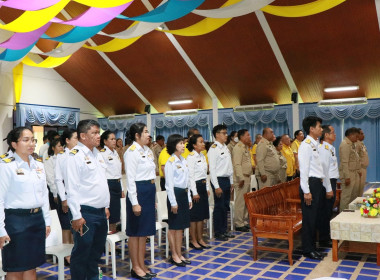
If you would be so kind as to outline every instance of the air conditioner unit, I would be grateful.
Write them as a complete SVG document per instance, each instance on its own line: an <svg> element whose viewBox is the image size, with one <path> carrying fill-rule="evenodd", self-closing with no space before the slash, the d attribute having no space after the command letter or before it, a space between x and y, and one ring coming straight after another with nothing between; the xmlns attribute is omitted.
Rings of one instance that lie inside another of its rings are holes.
<svg viewBox="0 0 380 280"><path fill-rule="evenodd" d="M367 98L363 97L359 97L361 98L350 98L336 99L322 100L318 102L318 106L335 106L350 105L367 104Z"/></svg>
<svg viewBox="0 0 380 280"><path fill-rule="evenodd" d="M253 111L268 110L273 110L274 108L274 103L270 103L266 104L262 104L252 105L238 106L234 107L234 111L237 112Z"/></svg>
<svg viewBox="0 0 380 280"><path fill-rule="evenodd" d="M165 116L171 116L188 115L193 115L198 114L198 110L196 109L189 109L187 110L179 110L169 111L165 112Z"/></svg>
<svg viewBox="0 0 380 280"><path fill-rule="evenodd" d="M120 120L131 119L135 118L135 115L133 114L125 114L121 115L116 115L110 116L109 115L108 120Z"/></svg>

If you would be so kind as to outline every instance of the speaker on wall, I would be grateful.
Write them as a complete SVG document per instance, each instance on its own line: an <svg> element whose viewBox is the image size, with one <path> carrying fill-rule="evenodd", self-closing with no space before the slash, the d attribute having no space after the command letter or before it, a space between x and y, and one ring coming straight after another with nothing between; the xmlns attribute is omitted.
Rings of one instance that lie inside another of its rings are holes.
<svg viewBox="0 0 380 280"><path fill-rule="evenodd" d="M295 103L298 103L298 93L297 92L293 92L291 95L291 101Z"/></svg>
<svg viewBox="0 0 380 280"><path fill-rule="evenodd" d="M151 110L151 105L146 105L144 111L145 112L148 114L150 114Z"/></svg>

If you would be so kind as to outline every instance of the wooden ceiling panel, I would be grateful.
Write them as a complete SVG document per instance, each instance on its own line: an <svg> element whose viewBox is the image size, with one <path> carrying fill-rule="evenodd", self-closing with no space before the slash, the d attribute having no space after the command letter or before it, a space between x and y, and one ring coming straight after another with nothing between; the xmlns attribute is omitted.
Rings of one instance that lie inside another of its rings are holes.
<svg viewBox="0 0 380 280"><path fill-rule="evenodd" d="M286 61L301 96L305 102L315 102L322 99L364 96L370 98L379 97L380 81L380 49L379 26L374 1L349 0L338 6L320 14L299 18L285 18L265 14ZM342 86L346 85L359 85L360 89L355 92L328 94L323 94L324 87ZM292 1L281 1L288 4Z"/></svg>
<svg viewBox="0 0 380 280"><path fill-rule="evenodd" d="M282 72L260 25L254 13L241 17L235 18L219 29L203 36L191 37L176 36L176 38L183 47L224 106L229 107L240 105L258 104L271 102L286 103L290 103L290 91ZM167 23L170 29L182 28L184 23L175 22ZM187 16L190 24L203 19L199 17L195 20L196 15Z"/></svg>

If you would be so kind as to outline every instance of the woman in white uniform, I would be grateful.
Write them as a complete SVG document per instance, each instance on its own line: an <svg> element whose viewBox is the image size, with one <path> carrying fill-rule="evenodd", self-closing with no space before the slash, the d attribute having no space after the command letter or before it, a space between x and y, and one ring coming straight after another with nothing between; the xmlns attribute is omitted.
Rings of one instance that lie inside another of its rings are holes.
<svg viewBox="0 0 380 280"><path fill-rule="evenodd" d="M102 149L100 151L104 161L107 166L106 171L106 175L109 189L110 193L110 205L109 209L110 213L109 222L109 230L112 232L116 232L116 224L120 222L120 198L124 196L121 185L122 169L122 163L118 153L116 149L116 138L114 133L108 130L101 135L100 145Z"/></svg>
<svg viewBox="0 0 380 280"><path fill-rule="evenodd" d="M8 144L14 153L12 157L4 159L0 165L0 249L2 249L2 268L7 274L7 279L28 279L32 280L36 279L36 267L40 266L45 263L45 240L50 232L50 221L48 191L46 187L46 177L43 164L33 159L31 155L34 151L35 147L35 141L32 131L25 127L19 127L12 130L7 139Z"/></svg>

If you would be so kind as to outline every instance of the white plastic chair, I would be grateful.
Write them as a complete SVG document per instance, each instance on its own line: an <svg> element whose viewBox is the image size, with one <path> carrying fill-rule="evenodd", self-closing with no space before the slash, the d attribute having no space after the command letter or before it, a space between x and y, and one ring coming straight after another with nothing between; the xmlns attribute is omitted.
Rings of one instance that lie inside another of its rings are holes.
<svg viewBox="0 0 380 280"><path fill-rule="evenodd" d="M58 280L64 280L64 258L71 255L73 244L63 244L62 237L62 230L58 215L56 210L50 210L51 222L51 232L49 236L46 240L46 254L56 256L58 259Z"/></svg>
<svg viewBox="0 0 380 280"><path fill-rule="evenodd" d="M0 252L0 278L1 280L5 280L5 277L7 273L2 270L2 255Z"/></svg>
<svg viewBox="0 0 380 280"><path fill-rule="evenodd" d="M106 242L105 255L106 265L110 264L109 263L109 245L111 249L112 276L115 280L116 278L116 244L117 242L121 242L121 249L122 259L126 258L125 257L125 241L129 238L126 234L126 198L121 198L121 231L113 234L108 234L107 237Z"/></svg>
<svg viewBox="0 0 380 280"><path fill-rule="evenodd" d="M168 219L167 198L167 192L165 191L160 191L156 193L157 205L157 218L158 222L162 223L163 220L167 220ZM189 228L186 228L184 231L185 238L186 250L189 250ZM159 247L161 245L162 229L157 229L158 231L158 243ZM166 234L168 230L168 228L167 227ZM167 243L168 245L168 241L166 241Z"/></svg>

